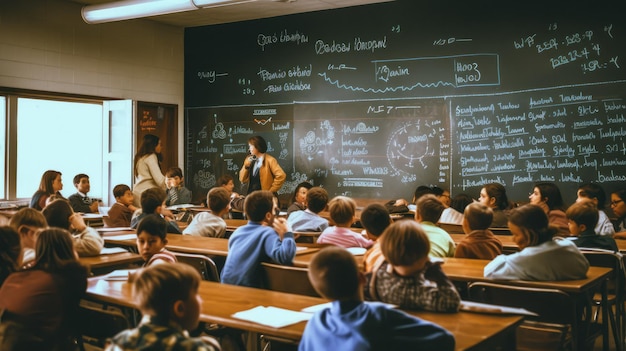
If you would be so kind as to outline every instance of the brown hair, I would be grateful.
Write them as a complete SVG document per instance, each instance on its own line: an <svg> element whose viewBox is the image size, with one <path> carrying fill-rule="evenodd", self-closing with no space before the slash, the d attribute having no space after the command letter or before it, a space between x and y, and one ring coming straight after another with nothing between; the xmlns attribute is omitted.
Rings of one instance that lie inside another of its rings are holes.
<svg viewBox="0 0 626 351"><path fill-rule="evenodd" d="M39 228L44 228L48 226L45 216L39 211L33 208L22 208L14 215L10 218L9 223L10 226L17 231L19 231L19 227L24 225Z"/></svg>
<svg viewBox="0 0 626 351"><path fill-rule="evenodd" d="M140 233L145 232L152 236L158 236L162 240L166 239L167 231L167 221L157 214L149 214L140 220L136 230L137 235L142 234Z"/></svg>
<svg viewBox="0 0 626 351"><path fill-rule="evenodd" d="M20 237L16 230L8 226L2 226L0 229L0 287L8 275L16 271L21 264L19 258L22 251Z"/></svg>
<svg viewBox="0 0 626 351"><path fill-rule="evenodd" d="M263 137L259 136L253 136L248 139L248 143L255 147L260 153L266 153L267 151L267 143Z"/></svg>
<svg viewBox="0 0 626 351"><path fill-rule="evenodd" d="M207 203L209 208L215 215L226 208L230 202L230 196L229 191L222 187L213 187L207 194Z"/></svg>
<svg viewBox="0 0 626 351"><path fill-rule="evenodd" d="M393 223L385 230L379 239L381 251L383 255L390 264L397 266L409 266L428 255L430 251L430 242L426 234L419 223L411 220L402 220Z"/></svg>
<svg viewBox="0 0 626 351"><path fill-rule="evenodd" d="M134 299L142 313L167 321L172 318L171 314L172 308L177 300L187 300L192 292L197 291L200 283L201 277L197 270L191 266L183 263L170 263L172 264L152 265L140 271L135 278L133 285L133 295Z"/></svg>
<svg viewBox="0 0 626 351"><path fill-rule="evenodd" d="M465 209L464 213L464 217L468 222L470 230L484 230L489 228L493 220L493 210L489 207L483 204L475 202L468 205Z"/></svg>
<svg viewBox="0 0 626 351"><path fill-rule="evenodd" d="M156 212L156 209L160 206L162 206L167 197L167 195L164 190L158 187L154 187L148 189L141 193L140 201L143 213L151 214Z"/></svg>
<svg viewBox="0 0 626 351"><path fill-rule="evenodd" d="M319 187L313 187L307 191L306 202L307 200L307 207L310 211L314 213L318 213L324 210L328 204L329 198L326 189Z"/></svg>
<svg viewBox="0 0 626 351"><path fill-rule="evenodd" d="M362 225L366 230L370 234L377 237L381 235L387 227L391 224L391 220L389 212L383 205L374 203L367 206L361 213L360 220Z"/></svg>
<svg viewBox="0 0 626 351"><path fill-rule="evenodd" d="M594 229L598 222L599 218L599 213L598 209L594 203L588 198L584 201L579 201L573 204L567 209L566 213L567 219L574 221L578 225L585 225L587 230Z"/></svg>
<svg viewBox="0 0 626 351"><path fill-rule="evenodd" d="M181 168L177 167L170 167L166 172L166 177L171 178L173 178L177 176L181 178L183 178L183 174Z"/></svg>
<svg viewBox="0 0 626 351"><path fill-rule="evenodd" d="M42 214L44 215L49 226L56 227L64 229L69 230L71 225L70 218L74 212L68 200L62 199L56 199L49 204L42 210Z"/></svg>
<svg viewBox="0 0 626 351"><path fill-rule="evenodd" d="M335 246L330 246L324 248L317 253L312 260L309 266L308 275L311 284L320 295L328 299L335 300L346 300L354 298L358 294L360 286L359 279L359 270L353 255L343 248Z"/></svg>
<svg viewBox="0 0 626 351"><path fill-rule="evenodd" d="M535 246L553 239L552 238L557 232L557 228L549 225L548 217L542 208L536 205L531 204L527 204L511 210L508 217L508 221L520 228L520 229L527 238L527 246Z"/></svg>
<svg viewBox="0 0 626 351"><path fill-rule="evenodd" d="M245 213L250 220L256 222L260 222L264 220L265 216L268 212L272 212L274 203L274 196L272 192L265 190L257 190L259 191L254 191L245 198L244 207Z"/></svg>
<svg viewBox="0 0 626 351"><path fill-rule="evenodd" d="M445 207L441 201L433 194L425 194L418 199L416 203L416 211L418 211L423 221L428 221L434 223L438 222Z"/></svg>
<svg viewBox="0 0 626 351"><path fill-rule="evenodd" d="M156 154L156 148L158 145L160 140L158 136L151 134L146 134L143 136L143 140L134 158L134 171L137 176L137 164L140 159L145 156L152 154ZM159 158L159 155L156 156Z"/></svg>
<svg viewBox="0 0 626 351"><path fill-rule="evenodd" d="M56 178L62 174L61 172L53 170L48 170L43 173L43 174L41 178L39 188L38 190L44 192L48 194L54 194L55 192L53 187L53 183Z"/></svg>
<svg viewBox="0 0 626 351"><path fill-rule="evenodd" d="M60 228L48 228L41 231L37 238L35 248L36 254L35 263L33 268L38 269L42 269L48 271L57 271L64 267L69 262L77 262L74 250L73 238L68 230Z"/></svg>
<svg viewBox="0 0 626 351"><path fill-rule="evenodd" d="M115 198L118 198L124 196L124 194L127 192L125 191L130 191L130 187L128 185L124 184L117 184L113 189L113 194Z"/></svg>
<svg viewBox="0 0 626 351"><path fill-rule="evenodd" d="M343 225L347 224L351 225L355 215L356 209L356 205L355 201L351 198L344 196L336 196L328 203L330 215L331 219L336 223L334 224Z"/></svg>

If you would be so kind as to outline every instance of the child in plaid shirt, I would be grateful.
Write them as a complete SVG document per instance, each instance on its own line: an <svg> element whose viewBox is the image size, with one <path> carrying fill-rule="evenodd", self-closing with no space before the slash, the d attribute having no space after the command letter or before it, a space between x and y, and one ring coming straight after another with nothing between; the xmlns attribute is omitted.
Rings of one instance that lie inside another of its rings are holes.
<svg viewBox="0 0 626 351"><path fill-rule="evenodd" d="M369 282L365 288L365 296L371 299L393 304L405 309L415 309L439 312L457 312L459 308L461 299L453 284L442 271L440 262L431 262L429 258L430 242L419 223L409 220L401 220L388 227L379 239L382 253L385 258L384 262L374 269L369 277Z"/></svg>

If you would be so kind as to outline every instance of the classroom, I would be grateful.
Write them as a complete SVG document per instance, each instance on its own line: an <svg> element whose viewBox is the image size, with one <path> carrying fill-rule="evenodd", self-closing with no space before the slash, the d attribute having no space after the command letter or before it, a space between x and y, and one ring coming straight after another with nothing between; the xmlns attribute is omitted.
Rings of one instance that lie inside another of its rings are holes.
<svg viewBox="0 0 626 351"><path fill-rule="evenodd" d="M512 204L527 204L535 182L557 183L567 205L575 202L580 183L600 183L608 197L605 211L614 220L609 194L626 187L626 151L626 93L624 3L614 0L594 2L534 1L522 3L387 0L283 1L256 0L153 17L87 25L81 16L83 6L107 3L103 0L0 1L0 138L3 142L0 207L21 207L28 203L44 171L55 168L63 172L65 197L75 192L71 179L76 173L89 173L92 197L111 207L116 201L111 191L116 184L134 185L133 158L146 135L156 134L163 144L161 168L180 167L194 203L201 203L223 174L232 175L236 192L245 194L248 186L238 179L249 161L249 137L260 136L267 140L268 152L285 172L286 180L277 192L282 212L286 211L297 185L305 181L328 190L329 197L344 196L355 198L359 211L369 204L404 198L410 200L418 185L439 186L452 196L463 193L476 200L485 184L503 183ZM461 328L457 336L457 349L508 347L521 317L502 318L502 328L484 331L503 338L485 343ZM127 291L117 281L106 285L89 280L88 292L91 297L132 309ZM254 294L236 287L203 308L203 321L238 328L243 323L230 317L236 311L209 312L228 302L228 294ZM595 349L624 349L624 315L618 322L604 323L601 339ZM249 322L241 329L297 341L306 323L284 328L259 327ZM228 250L221 238L210 251L183 242L175 252L225 257ZM602 285L611 272L599 270L584 286L553 285L573 295ZM293 264L306 269L317 248L305 247ZM451 329L457 326L455 319L420 312L415 315L433 318ZM279 295L259 296L259 300L288 308ZM119 265L136 262L135 253L119 253ZM497 324L493 319L463 315L470 323ZM202 283L200 290L207 302L215 283ZM299 310L322 299L293 300ZM68 117L71 105L83 105L89 110ZM114 266L94 259L89 264L105 271ZM117 233L132 247L131 231ZM511 252L519 251L516 243L506 242ZM448 267L455 267L455 260L447 260ZM463 282L465 273L454 277Z"/></svg>

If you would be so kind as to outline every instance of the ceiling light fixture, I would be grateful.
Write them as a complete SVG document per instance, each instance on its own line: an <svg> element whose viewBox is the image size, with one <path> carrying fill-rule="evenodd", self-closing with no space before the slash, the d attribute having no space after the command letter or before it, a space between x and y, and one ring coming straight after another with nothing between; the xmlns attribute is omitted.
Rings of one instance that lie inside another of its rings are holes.
<svg viewBox="0 0 626 351"><path fill-rule="evenodd" d="M95 24L147 17L194 10L201 8L214 7L254 1L257 0L158 0L125 0L113 2L86 6L82 8L81 13L84 21L89 24Z"/></svg>

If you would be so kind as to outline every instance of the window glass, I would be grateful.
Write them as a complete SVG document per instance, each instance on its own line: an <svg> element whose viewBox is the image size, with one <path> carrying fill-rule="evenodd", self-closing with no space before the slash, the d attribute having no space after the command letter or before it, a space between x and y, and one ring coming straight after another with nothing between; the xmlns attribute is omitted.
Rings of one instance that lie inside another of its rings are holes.
<svg viewBox="0 0 626 351"><path fill-rule="evenodd" d="M23 98L18 98L17 115L17 145L16 194L17 198L29 198L37 190L43 173L47 170L55 170L62 173L63 187L61 193L66 198L77 191L72 182L74 176L79 173L89 174L91 189L88 195L95 198L103 198L103 140L102 106L98 104L69 102Z"/></svg>

